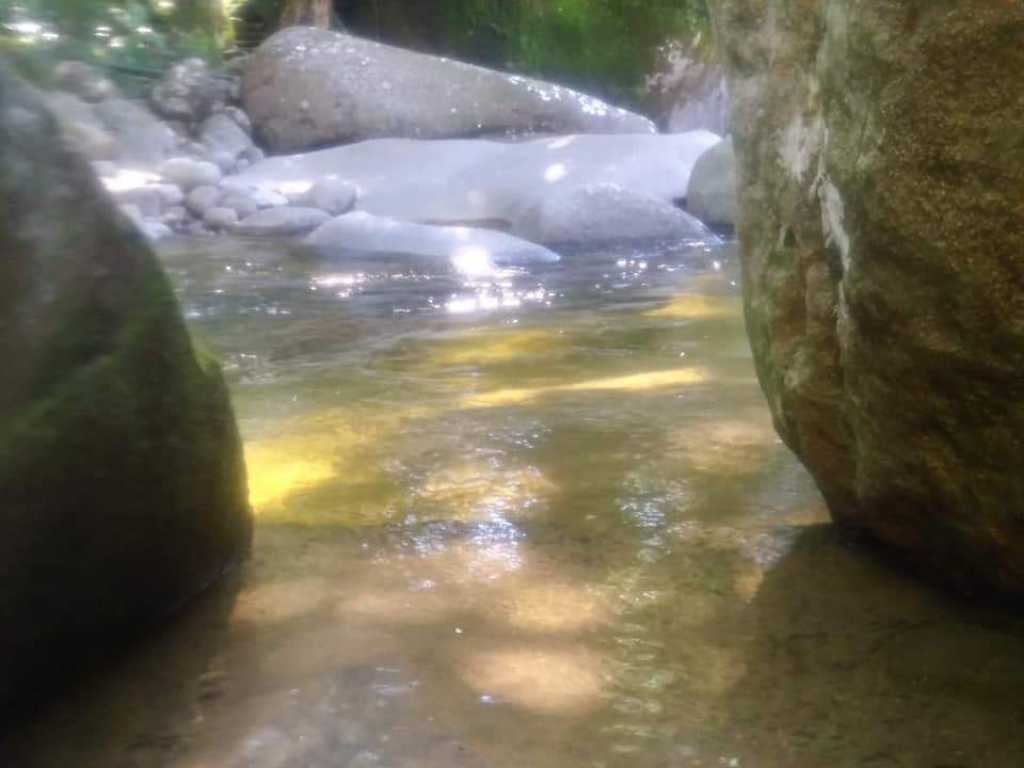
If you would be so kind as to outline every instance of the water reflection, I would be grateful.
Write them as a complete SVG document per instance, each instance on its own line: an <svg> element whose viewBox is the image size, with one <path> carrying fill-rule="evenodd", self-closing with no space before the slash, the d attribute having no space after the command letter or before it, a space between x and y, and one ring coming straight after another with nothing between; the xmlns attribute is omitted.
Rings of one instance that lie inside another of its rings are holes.
<svg viewBox="0 0 1024 768"><path fill-rule="evenodd" d="M1013 619L950 604L820 527L826 516L812 483L774 436L744 340L734 257L729 248L609 248L605 253L568 254L563 265L485 274L396 258L325 264L268 244L170 244L165 256L196 330L228 360L259 516L255 554L239 590L220 612L195 612L116 669L60 702L0 750L2 765L53 766L440 768L614 768L1024 765L1018 690L1024 679L1022 627Z"/></svg>

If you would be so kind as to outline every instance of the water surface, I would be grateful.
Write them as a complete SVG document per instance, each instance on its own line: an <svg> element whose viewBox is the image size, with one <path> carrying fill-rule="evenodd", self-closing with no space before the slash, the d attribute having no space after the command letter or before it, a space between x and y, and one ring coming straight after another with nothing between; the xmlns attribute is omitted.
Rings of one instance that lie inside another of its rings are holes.
<svg viewBox="0 0 1024 768"><path fill-rule="evenodd" d="M468 274L405 258L324 263L267 243L183 241L165 246L163 255L196 336L223 356L243 433L258 520L254 558L242 571L168 628L55 703L6 745L7 765L24 766L222 768L675 768L684 766L934 768L1024 765L1024 631L1016 620L953 602L895 572L833 531L813 483L776 437L756 382L743 328L735 254L731 245L618 248L569 256L557 267Z"/></svg>

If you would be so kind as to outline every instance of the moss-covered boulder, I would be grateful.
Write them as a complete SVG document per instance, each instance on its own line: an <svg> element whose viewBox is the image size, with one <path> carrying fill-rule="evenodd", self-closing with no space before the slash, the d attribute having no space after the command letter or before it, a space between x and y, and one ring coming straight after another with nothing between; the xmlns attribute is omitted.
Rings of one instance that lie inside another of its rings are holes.
<svg viewBox="0 0 1024 768"><path fill-rule="evenodd" d="M171 611L215 580L248 549L251 527L240 441L219 366L193 347L168 282L141 235L119 215L96 183L87 162L62 147L58 125L31 90L0 69L0 365L0 618L0 709L77 669L81 658Z"/></svg>
<svg viewBox="0 0 1024 768"><path fill-rule="evenodd" d="M868 530L914 563L958 585L1024 595L1024 50L1024 4L1005 0L895 0L712 0L713 16L730 81L739 188L739 220L748 329L763 386L781 436L812 471L838 521Z"/></svg>

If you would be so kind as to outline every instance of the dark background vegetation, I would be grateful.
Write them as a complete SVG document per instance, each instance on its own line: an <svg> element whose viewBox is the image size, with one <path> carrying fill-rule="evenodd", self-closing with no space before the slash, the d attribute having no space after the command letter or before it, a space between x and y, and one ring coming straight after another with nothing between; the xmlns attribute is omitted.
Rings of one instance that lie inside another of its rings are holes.
<svg viewBox="0 0 1024 768"><path fill-rule="evenodd" d="M334 0L333 11L336 22L359 35L565 83L622 102L639 104L646 76L654 70L660 47L671 40L688 40L707 26L706 0ZM169 60L195 54L214 61L252 47L277 27L286 0L0 0L0 24L4 25L3 48L42 77L54 57L83 59L100 63L125 76L162 70ZM13 28L27 21L41 24L46 38L19 33Z"/></svg>

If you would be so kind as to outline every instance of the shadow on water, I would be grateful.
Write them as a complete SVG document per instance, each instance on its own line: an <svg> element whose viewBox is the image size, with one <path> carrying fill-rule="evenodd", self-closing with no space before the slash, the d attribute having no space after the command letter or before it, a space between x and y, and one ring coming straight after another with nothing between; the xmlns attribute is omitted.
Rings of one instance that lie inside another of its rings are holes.
<svg viewBox="0 0 1024 768"><path fill-rule="evenodd" d="M744 621L745 673L722 702L722 716L730 725L728 735L744 765L768 766L906 768L958 768L1024 765L1024 621L992 609L974 607L934 591L896 570L869 546L850 541L832 526L814 526L799 532L788 552L767 573Z"/></svg>

